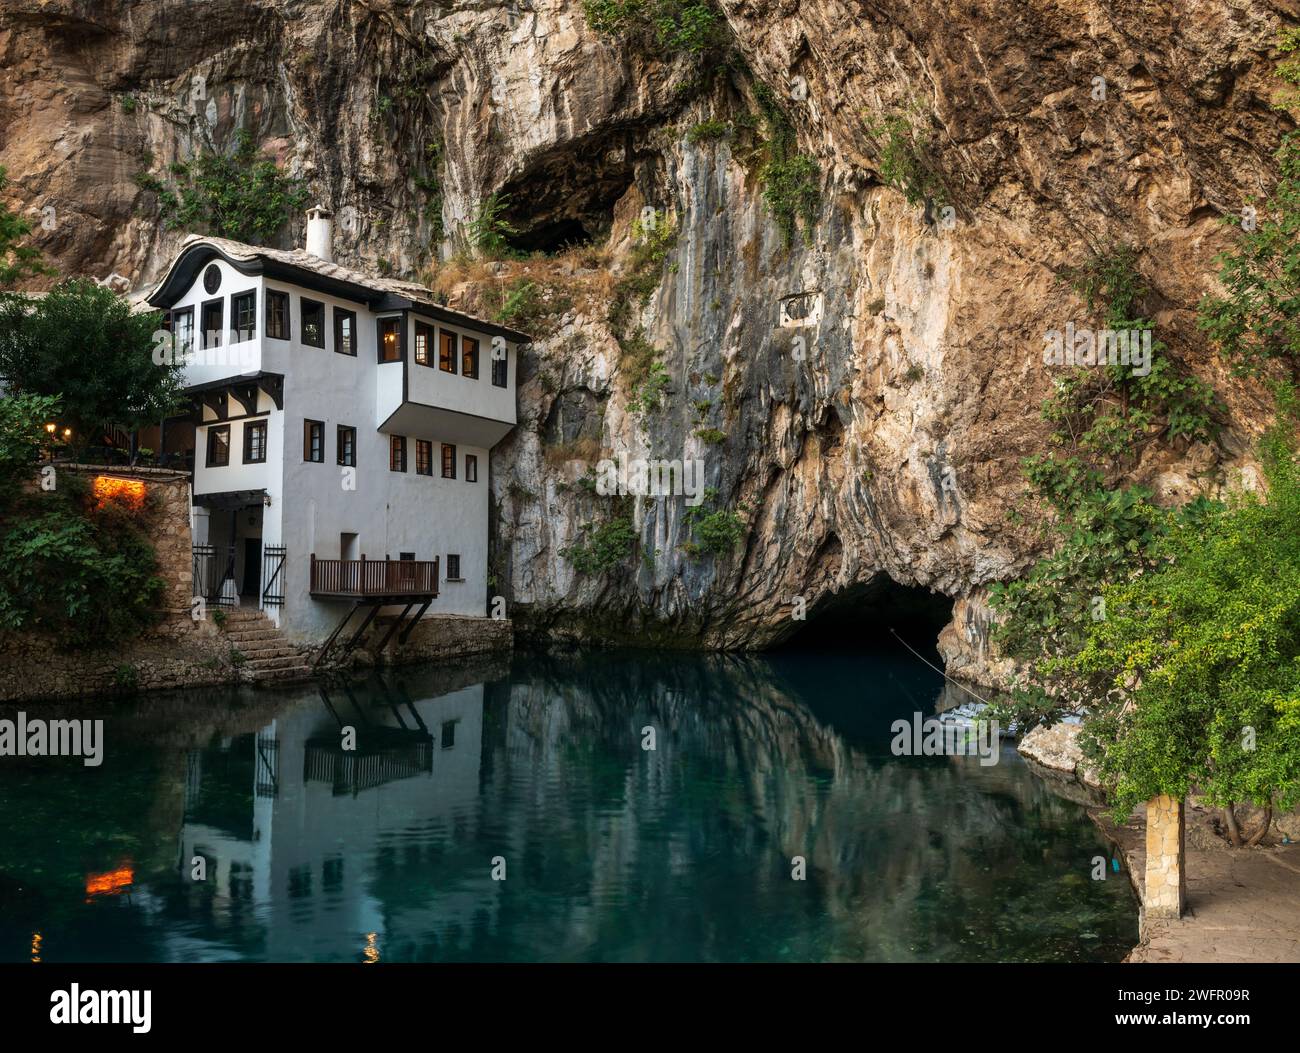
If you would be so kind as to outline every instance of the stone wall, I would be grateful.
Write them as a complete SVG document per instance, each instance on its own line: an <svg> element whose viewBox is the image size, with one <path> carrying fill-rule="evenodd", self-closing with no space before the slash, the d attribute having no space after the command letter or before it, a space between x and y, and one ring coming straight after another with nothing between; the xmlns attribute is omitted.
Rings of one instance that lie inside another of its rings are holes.
<svg viewBox="0 0 1300 1053"><path fill-rule="evenodd" d="M513 630L511 621L450 615L424 617L401 646L392 640L378 658L379 664L393 665L462 657L469 655L510 652L513 648ZM391 618L378 619L368 631L357 654L358 664L376 663L375 650L391 626Z"/></svg>
<svg viewBox="0 0 1300 1053"><path fill-rule="evenodd" d="M166 582L158 622L138 638L102 651L64 651L46 634L27 632L0 633L0 702L79 698L90 695L221 684L238 679L238 669L230 661L231 648L209 616L196 622L191 615L192 571L189 483L185 473L150 468L116 469L78 465L59 465L58 472L73 472L92 481L99 475L145 483L147 530L155 548L159 576Z"/></svg>

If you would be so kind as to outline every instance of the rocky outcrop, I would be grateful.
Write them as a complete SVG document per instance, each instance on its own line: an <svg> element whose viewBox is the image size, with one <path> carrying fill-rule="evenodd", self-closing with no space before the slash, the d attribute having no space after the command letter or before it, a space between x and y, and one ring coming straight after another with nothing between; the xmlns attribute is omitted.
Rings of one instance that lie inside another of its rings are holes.
<svg viewBox="0 0 1300 1053"><path fill-rule="evenodd" d="M156 276L179 234L160 227L155 196L134 180L206 145L228 147L242 125L343 216L337 258L351 265L425 278L468 306L497 310L514 282L531 275L554 306L521 376L520 426L493 454L495 583L518 627L556 635L726 647L763 646L793 633L839 595L881 600L888 580L956 599L942 650L963 678L998 683L1009 672L989 654L986 585L1019 574L1036 555L1037 534L1006 518L1023 493L1019 462L1047 441L1036 411L1053 379L1040 358L1044 332L1086 315L1059 272L1114 241L1138 245L1161 339L1189 372L1214 383L1228 409L1218 447L1148 451L1134 473L1168 502L1217 489L1248 463L1250 442L1270 415L1266 391L1230 378L1195 329L1194 308L1230 235L1218 221L1267 189L1285 117L1269 106L1275 30L1297 13L1287 4L997 3L720 1L734 61L720 74L641 43L593 34L576 4L554 0L447 7L394 0L216 0L197 15L161 1L7 0L0 7L0 135L16 201L57 218L41 243L64 271L119 272L138 285ZM648 498L617 505L581 483L597 458L700 458L712 495L700 514L735 512L745 540L733 553L702 552L682 498ZM772 216L754 157L760 84L776 95L818 177L816 220L788 246ZM872 122L905 111L930 129L929 155L954 210L941 216L884 185ZM492 268L449 263L481 201L503 193L519 249L549 249L590 238L594 249ZM652 294L611 325L614 280L634 271L634 221L649 214L676 230ZM564 555L595 524L628 514L640 544L609 572L582 575ZM642 409L632 387L655 352L668 376L661 409ZM704 120L731 123L715 137L690 134Z"/></svg>

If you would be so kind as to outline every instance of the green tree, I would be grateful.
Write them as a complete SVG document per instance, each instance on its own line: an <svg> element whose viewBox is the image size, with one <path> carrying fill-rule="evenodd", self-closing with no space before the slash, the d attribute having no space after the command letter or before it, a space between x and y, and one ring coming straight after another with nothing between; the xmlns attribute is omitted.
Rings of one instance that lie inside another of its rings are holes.
<svg viewBox="0 0 1300 1053"><path fill-rule="evenodd" d="M39 299L15 294L0 295L0 375L10 392L59 398L62 406L61 422L72 424L76 441L87 441L93 432L112 422L130 429L156 422L179 402L181 364L154 362L154 334L161 326L157 312L134 313L125 299L87 279L68 279Z"/></svg>
<svg viewBox="0 0 1300 1053"><path fill-rule="evenodd" d="M234 151L229 155L207 151L187 162L177 162L170 167L177 183L172 188L157 178L143 173L136 179L143 188L157 193L161 215L167 228L196 231L253 244L265 244L271 241L287 220L305 205L308 191L301 181L287 176L269 155L259 152L249 131L239 130Z"/></svg>
<svg viewBox="0 0 1300 1053"><path fill-rule="evenodd" d="M1104 617L1092 621L1084 646L1058 663L1075 700L1091 707L1082 741L1110 791L1117 814L1126 815L1135 804L1162 793L1182 798L1195 791L1225 809L1240 801L1289 809L1300 799L1300 473L1294 446L1294 404L1291 400L1262 450L1268 489L1267 502L1248 492L1195 518L1175 517L1156 545L1154 566L1147 573L1102 589Z"/></svg>
<svg viewBox="0 0 1300 1053"><path fill-rule="evenodd" d="M54 270L42 262L40 250L25 243L32 230L30 223L0 202L0 289L11 288L23 278L54 274ZM0 191L3 191L8 182L5 168L0 165Z"/></svg>
<svg viewBox="0 0 1300 1053"><path fill-rule="evenodd" d="M1285 136L1276 155L1281 175L1270 201L1258 207L1244 230L1236 246L1221 256L1219 278L1225 294L1208 296L1201 302L1198 323L1225 356L1233 360L1239 372L1255 373L1266 360L1281 358L1294 367L1300 360L1300 132ZM1241 222L1235 216L1229 222Z"/></svg>
<svg viewBox="0 0 1300 1053"><path fill-rule="evenodd" d="M131 637L154 620L156 606L164 585L156 572L156 561L143 511L95 500L84 478L60 470L50 491L35 485L35 468L46 422L59 410L55 398L20 393L0 398L0 552L0 629L45 631L70 648L106 647Z"/></svg>

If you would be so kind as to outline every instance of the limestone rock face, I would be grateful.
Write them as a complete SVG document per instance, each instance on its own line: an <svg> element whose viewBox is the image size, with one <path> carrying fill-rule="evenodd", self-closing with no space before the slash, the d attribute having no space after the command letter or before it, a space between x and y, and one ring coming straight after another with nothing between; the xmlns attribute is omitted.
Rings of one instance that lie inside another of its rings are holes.
<svg viewBox="0 0 1300 1053"><path fill-rule="evenodd" d="M999 683L1010 674L989 650L986 585L1016 575L1036 557L1037 534L1006 518L1023 493L1020 459L1043 450L1047 431L1036 413L1053 380L1041 357L1045 331L1090 321L1059 272L1114 242L1138 245L1161 341L1194 374L1215 384L1229 411L1219 447L1146 453L1133 474L1169 502L1220 487L1241 469L1270 412L1266 389L1232 380L1195 330L1194 309L1231 234L1218 220L1268 190L1285 117L1269 106L1280 8L1260 3L1000 0L879 2L719 0L733 50L744 59L713 78L656 46L594 34L572 0L437 5L416 0L214 0L197 8L154 0L0 0L0 141L15 203L53 221L37 240L64 273L121 274L137 287L157 277L182 235L161 225L156 194L136 179L205 148L230 149L241 126L344 218L335 235L339 262L428 280L462 304L495 311L531 263L447 269L484 197L501 194L518 249L553 249L588 237L608 247L537 264L567 299L528 353L520 379L520 425L492 455L494 581L518 627L580 638L758 647L789 634L834 596L860 589L865 604L886 578L958 600L941 648L964 678ZM581 481L598 458L700 458L711 497L699 514L735 510L746 535L734 554L703 553L681 498L631 501L638 548L605 574L580 574L562 554L615 512ZM772 90L819 175L816 218L787 246L768 205L750 134L760 83ZM905 111L930 126L931 152L953 212L912 205L882 180L872 122ZM676 233L652 291L615 330L607 317L615 278L631 273L638 216L671 223ZM662 408L644 411L635 396L628 335L638 329L668 375ZM720 139L689 134L703 120L732 122ZM279 240L301 242L299 220Z"/></svg>

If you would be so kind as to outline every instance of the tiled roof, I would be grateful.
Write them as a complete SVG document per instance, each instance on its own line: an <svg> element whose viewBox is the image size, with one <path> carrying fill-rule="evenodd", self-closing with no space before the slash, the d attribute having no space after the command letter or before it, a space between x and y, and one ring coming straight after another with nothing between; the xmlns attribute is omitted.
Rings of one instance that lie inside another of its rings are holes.
<svg viewBox="0 0 1300 1053"><path fill-rule="evenodd" d="M287 250L258 246L218 237L190 234L182 242L177 259L194 246L207 245L233 260L249 262L259 259L273 261L338 281L345 282L381 293L404 297L416 303L424 304L491 330L507 330L499 323L448 307L438 301L432 291L417 283L366 274L342 265L324 260L299 248ZM161 283L143 292L132 295L131 300L145 303L167 279L165 274Z"/></svg>

